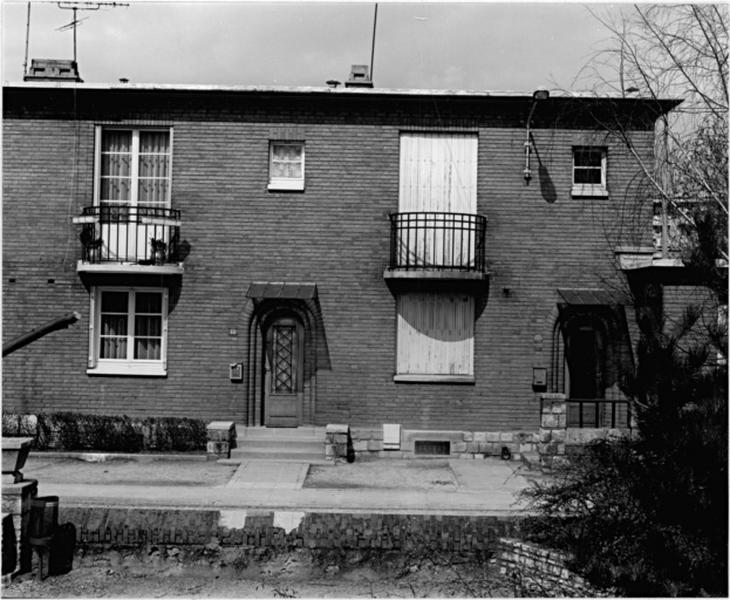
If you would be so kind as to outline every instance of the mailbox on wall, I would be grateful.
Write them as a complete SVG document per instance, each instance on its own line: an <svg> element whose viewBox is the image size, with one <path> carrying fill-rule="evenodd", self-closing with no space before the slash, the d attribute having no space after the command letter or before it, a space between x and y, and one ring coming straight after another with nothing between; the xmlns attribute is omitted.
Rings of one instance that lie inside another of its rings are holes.
<svg viewBox="0 0 730 600"><path fill-rule="evenodd" d="M532 386L534 391L547 391L547 369L540 367L533 367L533 375Z"/></svg>
<svg viewBox="0 0 730 600"><path fill-rule="evenodd" d="M240 363L231 363L229 366L229 377L231 382L243 382L243 363L239 362Z"/></svg>

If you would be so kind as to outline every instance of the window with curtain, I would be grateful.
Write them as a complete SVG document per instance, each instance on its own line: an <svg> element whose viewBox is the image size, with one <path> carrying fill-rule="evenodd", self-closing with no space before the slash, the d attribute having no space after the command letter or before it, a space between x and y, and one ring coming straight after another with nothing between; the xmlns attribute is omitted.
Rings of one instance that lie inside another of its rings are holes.
<svg viewBox="0 0 730 600"><path fill-rule="evenodd" d="M272 141L270 145L269 189L274 190L278 189L285 190L304 190L304 142Z"/></svg>
<svg viewBox="0 0 730 600"><path fill-rule="evenodd" d="M166 208L170 203L170 164L171 160L170 131L132 129L132 130L102 129L101 135L99 189L99 203L104 206L136 206Z"/></svg>
<svg viewBox="0 0 730 600"><path fill-rule="evenodd" d="M95 203L101 207L97 235L103 242L102 255L108 259L133 262L152 259L153 254L151 240L169 243L170 231L168 227L148 224L145 219L160 216L160 209L170 209L171 169L171 131L155 129L127 129L99 126L96 131L98 156L96 196Z"/></svg>
<svg viewBox="0 0 730 600"><path fill-rule="evenodd" d="M121 289L97 288L92 295L92 332L90 341L92 349L90 372L114 374L164 374L164 361L166 345L167 290L154 288L137 288Z"/></svg>

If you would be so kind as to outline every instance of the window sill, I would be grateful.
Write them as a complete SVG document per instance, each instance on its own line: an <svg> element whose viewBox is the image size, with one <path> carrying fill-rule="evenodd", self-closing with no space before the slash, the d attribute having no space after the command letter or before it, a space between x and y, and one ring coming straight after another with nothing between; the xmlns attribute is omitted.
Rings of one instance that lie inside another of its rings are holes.
<svg viewBox="0 0 730 600"><path fill-rule="evenodd" d="M442 383L465 384L475 384L475 377L472 375L452 375L430 374L396 374L393 378L394 382L401 383Z"/></svg>
<svg viewBox="0 0 730 600"><path fill-rule="evenodd" d="M166 370L161 362L124 361L105 362L99 361L96 367L87 369L87 375L106 375L164 377L167 375Z"/></svg>
<svg viewBox="0 0 730 600"><path fill-rule="evenodd" d="M587 197L608 198L608 192L606 188L602 186L582 185L573 185L571 192L572 197Z"/></svg>
<svg viewBox="0 0 730 600"><path fill-rule="evenodd" d="M268 191L304 191L305 187L304 184L304 180L274 180L269 183L267 187Z"/></svg>

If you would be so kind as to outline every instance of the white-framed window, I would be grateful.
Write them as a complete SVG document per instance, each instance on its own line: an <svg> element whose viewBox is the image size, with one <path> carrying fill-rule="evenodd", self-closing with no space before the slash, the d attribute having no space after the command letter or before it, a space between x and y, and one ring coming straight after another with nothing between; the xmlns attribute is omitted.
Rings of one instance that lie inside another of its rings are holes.
<svg viewBox="0 0 730 600"><path fill-rule="evenodd" d="M95 204L103 206L136 206L154 208L170 208L172 142L171 129L133 128L125 128L97 126L96 131L97 164L96 169Z"/></svg>
<svg viewBox="0 0 730 600"><path fill-rule="evenodd" d="M150 261L154 254L152 239L167 245L170 241L171 231L169 224L159 221L166 218L171 204L172 128L136 128L98 125L95 130L96 142L94 193L94 205L98 208L97 217L99 221L94 235L102 241L101 257L105 260L127 262Z"/></svg>
<svg viewBox="0 0 730 600"><path fill-rule="evenodd" d="M96 374L165 376L166 370L168 290L164 288L142 287L100 287L92 288L90 314L89 363L87 373Z"/></svg>
<svg viewBox="0 0 730 600"><path fill-rule="evenodd" d="M607 168L607 153L605 148L596 146L575 146L572 150L573 156L572 179L572 196L607 196L606 176Z"/></svg>
<svg viewBox="0 0 730 600"><path fill-rule="evenodd" d="M473 364L475 308L473 295L436 292L414 292L398 294L397 299L397 340L395 381L410 382L439 382L470 383L474 381Z"/></svg>
<svg viewBox="0 0 730 600"><path fill-rule="evenodd" d="M304 190L305 156L304 142L298 141L270 141L269 172L268 190Z"/></svg>

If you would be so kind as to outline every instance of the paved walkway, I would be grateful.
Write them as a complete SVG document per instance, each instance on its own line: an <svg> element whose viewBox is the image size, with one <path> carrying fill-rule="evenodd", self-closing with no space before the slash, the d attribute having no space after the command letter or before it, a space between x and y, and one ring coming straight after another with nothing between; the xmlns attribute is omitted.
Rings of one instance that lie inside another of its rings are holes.
<svg viewBox="0 0 730 600"><path fill-rule="evenodd" d="M425 485L413 486L414 462L383 459L375 463L329 466L316 468L337 470L329 473L358 479L358 468L370 478L354 484L311 487L305 485L309 464L278 461L246 461L238 466L184 459L151 462L148 456L142 461L120 460L96 462L67 458L61 460L42 453L32 453L23 472L26 478L39 479L39 495L57 495L62 504L125 507L249 509L270 510L295 510L315 512L355 512L484 515L506 515L524 512L524 503L519 500L518 493L529 486L530 476L519 463L502 461L498 459L441 461L444 472L451 474L449 489L440 489L436 480L431 487ZM419 461L427 470L433 463Z"/></svg>

